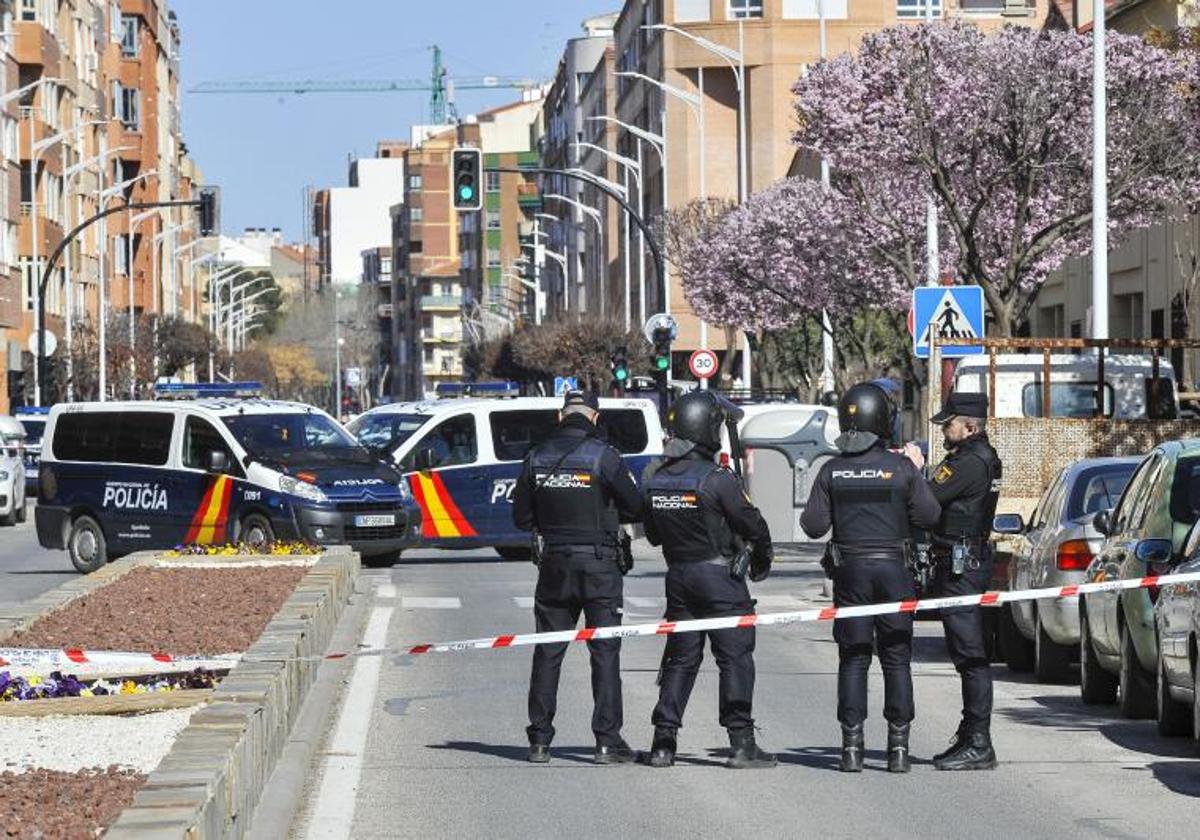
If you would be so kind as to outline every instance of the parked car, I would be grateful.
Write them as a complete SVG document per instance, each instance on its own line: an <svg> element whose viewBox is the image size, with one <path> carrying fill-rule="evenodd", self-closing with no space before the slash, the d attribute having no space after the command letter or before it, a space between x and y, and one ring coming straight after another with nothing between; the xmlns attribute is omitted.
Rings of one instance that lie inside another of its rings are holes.
<svg viewBox="0 0 1200 840"><path fill-rule="evenodd" d="M1154 448L1138 466L1114 510L1097 513L1094 526L1107 537L1100 552L1088 568L1086 581L1138 578L1167 572L1173 559L1182 549L1192 526L1200 516L1200 440L1168 441ZM1114 592L1098 592L1085 595L1080 603L1080 649L1081 695L1086 704L1117 702L1127 718L1156 716L1156 671L1158 667L1158 645L1153 607L1158 595L1157 589L1140 588Z"/></svg>
<svg viewBox="0 0 1200 840"><path fill-rule="evenodd" d="M36 498L41 445L49 409L45 407L25 407L15 408L14 417L24 428L26 434L24 463L26 484L25 491L26 498Z"/></svg>
<svg viewBox="0 0 1200 840"><path fill-rule="evenodd" d="M993 531L1018 536L1008 574L1007 588L1011 590L1061 586L1082 582L1095 555L1099 553L1105 537L1093 526L1096 512L1113 508L1141 459L1136 457L1085 459L1065 468L1050 482L1026 526L1019 514L1003 514L996 516ZM1079 652L1079 600L1077 596L1017 602L1000 607L1001 647L1008 666L1015 671L1034 671L1040 682L1068 682L1073 675L1071 667Z"/></svg>
<svg viewBox="0 0 1200 840"><path fill-rule="evenodd" d="M1197 660L1198 643L1200 639L1200 584L1192 582L1161 587L1155 607L1155 619L1159 642L1159 658L1157 670L1156 692L1158 728L1162 735L1191 735L1200 741L1200 664ZM1192 529L1177 563L1170 569L1171 573L1200 573L1200 522Z"/></svg>
<svg viewBox="0 0 1200 840"><path fill-rule="evenodd" d="M24 522L26 517L24 458L25 431L21 424L11 417L0 415L0 525L11 526L19 522Z"/></svg>

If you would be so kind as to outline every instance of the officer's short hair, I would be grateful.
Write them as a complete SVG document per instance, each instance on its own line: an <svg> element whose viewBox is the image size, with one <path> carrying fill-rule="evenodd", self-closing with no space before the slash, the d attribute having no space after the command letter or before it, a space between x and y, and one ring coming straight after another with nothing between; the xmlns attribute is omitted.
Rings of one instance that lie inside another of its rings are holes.
<svg viewBox="0 0 1200 840"><path fill-rule="evenodd" d="M561 411L561 416L564 418L573 414L579 414L590 420L599 412L584 404L572 404L564 407Z"/></svg>
<svg viewBox="0 0 1200 840"><path fill-rule="evenodd" d="M986 418L980 417L974 417L962 416L961 418L966 426L974 433L978 433L986 431Z"/></svg>

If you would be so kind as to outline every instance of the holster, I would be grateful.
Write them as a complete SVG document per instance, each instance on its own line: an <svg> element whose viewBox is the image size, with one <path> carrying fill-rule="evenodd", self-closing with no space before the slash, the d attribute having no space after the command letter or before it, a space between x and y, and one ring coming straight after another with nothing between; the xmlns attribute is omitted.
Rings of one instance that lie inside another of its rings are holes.
<svg viewBox="0 0 1200 840"><path fill-rule="evenodd" d="M634 566L634 560L632 552L632 537L626 532L622 530L619 535L618 542L617 564L619 570L622 575L626 575Z"/></svg>
<svg viewBox="0 0 1200 840"><path fill-rule="evenodd" d="M836 569L842 565L843 559L840 547L831 540L826 543L823 555L821 561L821 565L826 577L832 580Z"/></svg>
<svg viewBox="0 0 1200 840"><path fill-rule="evenodd" d="M753 546L748 543L742 543L734 555L729 561L729 572L731 577L735 580L740 581L744 580L749 572L752 554L753 554Z"/></svg>
<svg viewBox="0 0 1200 840"><path fill-rule="evenodd" d="M530 541L530 554L533 565L540 568L544 558L545 543L543 537L535 527L531 532Z"/></svg>

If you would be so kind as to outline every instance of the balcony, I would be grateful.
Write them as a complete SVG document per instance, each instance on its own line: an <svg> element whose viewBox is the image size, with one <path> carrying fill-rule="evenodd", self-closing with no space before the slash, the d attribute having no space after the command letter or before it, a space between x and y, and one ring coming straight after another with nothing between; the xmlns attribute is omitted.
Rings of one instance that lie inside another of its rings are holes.
<svg viewBox="0 0 1200 840"><path fill-rule="evenodd" d="M520 183L517 188L517 193L518 205L522 210L531 209L536 210L542 208L542 198L538 185L531 183Z"/></svg>
<svg viewBox="0 0 1200 840"><path fill-rule="evenodd" d="M14 57L18 64L44 67L45 76L58 77L61 54L57 38L48 31L39 21L16 21L15 26L15 42Z"/></svg>
<svg viewBox="0 0 1200 840"><path fill-rule="evenodd" d="M456 295L426 295L421 297L421 309L424 311L460 311L462 304L461 297Z"/></svg>
<svg viewBox="0 0 1200 840"><path fill-rule="evenodd" d="M422 366L422 372L425 377L459 377L463 375L462 362L456 359L453 363L448 364L444 361L440 363L436 362L425 362Z"/></svg>
<svg viewBox="0 0 1200 840"><path fill-rule="evenodd" d="M462 333L461 329L444 329L436 331L429 329L422 328L419 333L420 338L423 343L430 344L444 343L455 344L462 342Z"/></svg>

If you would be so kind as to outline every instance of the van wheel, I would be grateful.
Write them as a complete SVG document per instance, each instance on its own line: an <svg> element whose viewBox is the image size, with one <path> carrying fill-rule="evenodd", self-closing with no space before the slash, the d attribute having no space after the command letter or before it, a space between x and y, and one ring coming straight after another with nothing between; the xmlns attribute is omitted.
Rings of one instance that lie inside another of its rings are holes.
<svg viewBox="0 0 1200 840"><path fill-rule="evenodd" d="M1072 650L1068 646L1055 643L1046 632L1039 615L1036 621L1035 666L1035 675L1040 682L1049 683L1069 683L1071 679L1070 663Z"/></svg>
<svg viewBox="0 0 1200 840"><path fill-rule="evenodd" d="M68 551L72 564L80 573L87 574L98 570L108 562L108 552L103 530L95 519L85 514L76 518L72 523L67 543Z"/></svg>
<svg viewBox="0 0 1200 840"><path fill-rule="evenodd" d="M1080 679L1081 699L1085 705L1113 704L1116 700L1118 685L1116 677L1104 669L1096 657L1090 637L1090 631L1086 611L1081 608L1080 615Z"/></svg>
<svg viewBox="0 0 1200 840"><path fill-rule="evenodd" d="M497 553L503 560L510 561L518 561L529 562L531 559L531 551L528 547L512 546L497 546L495 549Z"/></svg>
<svg viewBox="0 0 1200 840"><path fill-rule="evenodd" d="M1193 734L1193 704L1182 703L1171 697L1165 671L1165 664L1160 651L1157 679L1157 727L1159 734L1167 737L1178 736L1189 736Z"/></svg>
<svg viewBox="0 0 1200 840"><path fill-rule="evenodd" d="M268 549L275 541L275 534L269 520L261 514L251 513L242 519L239 529L238 541L256 549Z"/></svg>
<svg viewBox="0 0 1200 840"><path fill-rule="evenodd" d="M1123 716L1130 719L1147 719L1156 717L1155 686L1152 682L1152 677L1144 672L1140 664L1127 626L1121 626L1121 664L1119 676L1119 707Z"/></svg>

